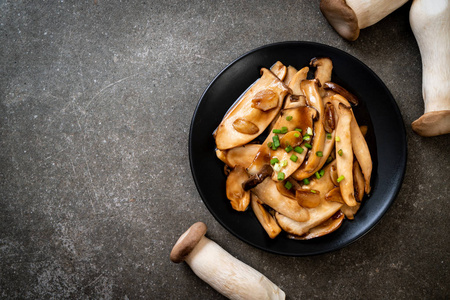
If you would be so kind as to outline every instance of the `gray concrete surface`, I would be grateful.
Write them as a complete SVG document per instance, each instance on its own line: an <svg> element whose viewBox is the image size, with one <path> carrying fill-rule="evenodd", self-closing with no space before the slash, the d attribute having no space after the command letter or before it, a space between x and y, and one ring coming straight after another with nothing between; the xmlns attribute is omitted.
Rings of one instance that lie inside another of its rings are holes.
<svg viewBox="0 0 450 300"><path fill-rule="evenodd" d="M259 270L281 287L291 299L441 299L449 297L449 207L450 137L421 138L412 132L409 124L423 113L420 52L408 24L408 4L375 25L362 31L359 40L350 44L339 37L320 14L318 0L274 1L14 1L0 0L0 298L43 299L221 299L220 295L196 277L186 264L174 264L169 261L169 253L178 236L195 221L204 221L209 227L208 236L236 257ZM393 94L403 115L408 139L408 164L403 186L394 204L379 224L367 235L347 248L327 254L301 258L278 256L258 250L238 240L217 223L200 199L191 176L188 158L188 132L191 119L200 95L217 73L235 58L252 49L270 43L291 40L315 41L337 47L359 58L377 73Z"/></svg>

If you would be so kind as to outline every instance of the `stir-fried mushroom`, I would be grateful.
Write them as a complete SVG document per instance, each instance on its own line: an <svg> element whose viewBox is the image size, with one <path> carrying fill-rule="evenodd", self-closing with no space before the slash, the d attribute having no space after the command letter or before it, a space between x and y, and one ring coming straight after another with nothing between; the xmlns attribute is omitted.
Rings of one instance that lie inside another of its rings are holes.
<svg viewBox="0 0 450 300"><path fill-rule="evenodd" d="M287 74L288 69L287 68L282 62L278 61L270 68L270 71L276 75L281 81L285 81L284 80Z"/></svg>
<svg viewBox="0 0 450 300"><path fill-rule="evenodd" d="M341 226L345 216L341 211L338 211L331 217L327 220L315 227L310 229L307 233L301 236L298 236L290 234L289 233L288 238L300 240L307 240L318 237L323 236L335 231L336 230Z"/></svg>
<svg viewBox="0 0 450 300"><path fill-rule="evenodd" d="M365 183L364 182L364 177L358 162L359 161L355 160L353 166L353 175L354 183L355 197L358 202L361 202L364 196Z"/></svg>
<svg viewBox="0 0 450 300"><path fill-rule="evenodd" d="M284 99L290 89L276 76L269 69L261 68L262 75L242 97L229 111L225 116L214 133L217 148L221 150L226 150L235 147L243 145L248 143L261 134L277 115L282 105ZM266 111L254 107L253 98L263 91L269 94L269 90L274 93L278 99L277 106Z"/></svg>
<svg viewBox="0 0 450 300"><path fill-rule="evenodd" d="M248 167L251 163L255 156L261 146L260 144L249 144L238 147L227 150L222 150L216 149L216 156L227 165L233 169L236 165L240 165L244 167Z"/></svg>
<svg viewBox="0 0 450 300"><path fill-rule="evenodd" d="M291 80L298 71L295 67L291 66L288 66L286 75L284 79L284 83L289 86Z"/></svg>
<svg viewBox="0 0 450 300"><path fill-rule="evenodd" d="M251 198L251 206L254 213L260 223L263 227L266 232L271 239L275 238L282 230L274 218L264 207L262 203L256 195L252 193Z"/></svg>
<svg viewBox="0 0 450 300"><path fill-rule="evenodd" d="M328 82L331 81L331 78L333 66L331 59L330 59L326 57L321 57L323 58L313 58L310 62L310 66L315 67L316 67L316 70L314 75L317 80L323 85L324 82ZM321 86L319 90L322 97L325 96L325 91L322 86Z"/></svg>
<svg viewBox="0 0 450 300"><path fill-rule="evenodd" d="M243 167L238 165L230 172L227 178L226 183L226 191L227 197L230 201L233 208L238 211L245 211L250 203L250 192L244 190L242 184L248 179L248 175Z"/></svg>
<svg viewBox="0 0 450 300"><path fill-rule="evenodd" d="M341 86L333 82L325 82L323 85L324 89L329 90L331 90L336 93L339 94L349 101L352 104L356 106L359 102L358 98L347 90Z"/></svg>

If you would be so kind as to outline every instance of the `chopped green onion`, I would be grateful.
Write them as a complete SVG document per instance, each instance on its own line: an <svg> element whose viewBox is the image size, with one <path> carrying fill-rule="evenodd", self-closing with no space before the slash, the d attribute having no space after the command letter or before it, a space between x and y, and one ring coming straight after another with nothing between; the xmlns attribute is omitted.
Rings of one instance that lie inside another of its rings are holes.
<svg viewBox="0 0 450 300"><path fill-rule="evenodd" d="M284 126L281 128L281 133L283 133L283 134L288 132L288 128Z"/></svg>
<svg viewBox="0 0 450 300"><path fill-rule="evenodd" d="M272 132L276 134L282 133L281 132L281 130L279 129L273 129Z"/></svg>
<svg viewBox="0 0 450 300"><path fill-rule="evenodd" d="M293 117L291 116L286 116L286 120L289 121L291 121Z"/></svg>
<svg viewBox="0 0 450 300"><path fill-rule="evenodd" d="M276 135L274 135L272 139L273 139L273 147L278 148L280 145L280 141L278 136Z"/></svg>
<svg viewBox="0 0 450 300"><path fill-rule="evenodd" d="M326 138L328 139L332 139L332 134L331 133L327 133Z"/></svg>
<svg viewBox="0 0 450 300"><path fill-rule="evenodd" d="M298 159L298 157L294 154L290 156L290 160L294 162L296 162Z"/></svg>
<svg viewBox="0 0 450 300"><path fill-rule="evenodd" d="M279 172L281 169L281 167L279 163L275 163L274 167L273 167L276 172Z"/></svg>
<svg viewBox="0 0 450 300"><path fill-rule="evenodd" d="M281 161L280 165L281 163L281 167L286 167L288 163L287 160L282 160L284 161Z"/></svg>
<svg viewBox="0 0 450 300"><path fill-rule="evenodd" d="M293 185L292 184L290 181L286 181L285 186L286 189L290 190L291 189Z"/></svg>
<svg viewBox="0 0 450 300"><path fill-rule="evenodd" d="M271 159L270 162L271 165L274 165L279 162L279 159L275 157Z"/></svg>
<svg viewBox="0 0 450 300"><path fill-rule="evenodd" d="M286 175L282 172L279 172L277 175L277 179L280 180L284 180L285 176Z"/></svg>
<svg viewBox="0 0 450 300"><path fill-rule="evenodd" d="M330 155L327 159L326 163L330 163L333 159L332 155L331 157Z"/></svg>
<svg viewBox="0 0 450 300"><path fill-rule="evenodd" d="M296 128L295 131L302 132L302 129L298 128Z"/></svg>
<svg viewBox="0 0 450 300"><path fill-rule="evenodd" d="M317 191L312 189L309 191L312 193L317 193Z"/></svg>
<svg viewBox="0 0 450 300"><path fill-rule="evenodd" d="M316 156L321 157L323 157L323 152L321 151L317 151L316 154Z"/></svg>
<svg viewBox="0 0 450 300"><path fill-rule="evenodd" d="M338 136L335 137L336 142L340 142L340 137Z"/></svg>
<svg viewBox="0 0 450 300"><path fill-rule="evenodd" d="M304 147L311 149L312 148L311 144L307 143L303 144L306 146Z"/></svg>
<svg viewBox="0 0 450 300"><path fill-rule="evenodd" d="M294 151L300 154L303 153L304 149L301 147L298 146L294 148Z"/></svg>
<svg viewBox="0 0 450 300"><path fill-rule="evenodd" d="M320 179L321 177L319 172L315 172L315 175L317 179Z"/></svg>
<svg viewBox="0 0 450 300"><path fill-rule="evenodd" d="M338 151L339 156L342 156L343 155L343 151L344 150L340 149Z"/></svg>
<svg viewBox="0 0 450 300"><path fill-rule="evenodd" d="M308 127L307 130L307 134L309 135L313 135L313 133L312 128Z"/></svg>
<svg viewBox="0 0 450 300"><path fill-rule="evenodd" d="M303 183L306 185L308 185L310 182L308 178L304 178L306 179L303 179Z"/></svg>
<svg viewBox="0 0 450 300"><path fill-rule="evenodd" d="M339 183L343 180L345 179L344 175L341 175L341 176L337 178L337 182Z"/></svg>
<svg viewBox="0 0 450 300"><path fill-rule="evenodd" d="M319 173L320 177L323 177L325 172L323 169L322 170L321 169Z"/></svg>
<svg viewBox="0 0 450 300"><path fill-rule="evenodd" d="M285 149L286 152L288 153L293 150L292 146L288 145Z"/></svg>
<svg viewBox="0 0 450 300"><path fill-rule="evenodd" d="M294 133L294 137L299 138L300 136L300 134L298 133Z"/></svg>
<svg viewBox="0 0 450 300"><path fill-rule="evenodd" d="M271 148L273 147L273 142L268 142L267 145L270 149Z"/></svg>
<svg viewBox="0 0 450 300"><path fill-rule="evenodd" d="M310 135L306 134L305 136L304 134L303 140L308 141L311 139Z"/></svg>

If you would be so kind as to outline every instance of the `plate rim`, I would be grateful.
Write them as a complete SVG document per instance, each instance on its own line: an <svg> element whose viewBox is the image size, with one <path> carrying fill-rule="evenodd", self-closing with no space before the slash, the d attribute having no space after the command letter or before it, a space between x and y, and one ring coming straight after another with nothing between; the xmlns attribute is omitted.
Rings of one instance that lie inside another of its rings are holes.
<svg viewBox="0 0 450 300"><path fill-rule="evenodd" d="M349 246L369 233L383 218L392 205L399 193L403 184L407 166L408 147L407 142L406 128L404 122L403 117L396 101L392 94L386 85L374 71L358 58L336 47L316 42L306 41L283 41L263 45L246 52L229 63L218 73L214 77L203 91L199 99L192 115L189 132L188 147L188 152L191 174L194 180L195 185L202 201L218 223L239 240L256 248L270 253L284 256L297 257L313 256L333 252ZM368 227L365 231L350 238L343 244L337 247L327 248L317 251L312 251L303 253L289 252L290 251L283 252L264 247L242 237L221 220L205 198L206 197L200 187L198 178L194 170L192 136L196 117L199 109L205 96L218 79L229 69L241 60L251 55L256 52L266 49L280 46L284 47L289 45L292 46L297 46L301 45L306 46L310 45L315 47L319 47L336 52L340 55L346 56L348 59L357 61L363 68L383 86L394 109L394 113L398 116L401 122L401 130L399 133L401 137L401 142L403 146L401 149L401 171L397 173L399 182L394 188L391 194L391 199L383 208L380 213L380 217Z"/></svg>

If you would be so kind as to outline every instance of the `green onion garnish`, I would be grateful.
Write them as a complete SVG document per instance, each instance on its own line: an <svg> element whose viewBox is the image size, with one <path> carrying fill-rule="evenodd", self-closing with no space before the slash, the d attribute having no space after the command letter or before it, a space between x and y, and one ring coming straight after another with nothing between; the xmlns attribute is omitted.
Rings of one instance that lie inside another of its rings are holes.
<svg viewBox="0 0 450 300"><path fill-rule="evenodd" d="M288 145L285 149L286 152L288 153L293 150L292 146Z"/></svg>
<svg viewBox="0 0 450 300"><path fill-rule="evenodd" d="M332 134L331 133L327 133L326 137L328 138L326 139L331 139L332 138Z"/></svg>
<svg viewBox="0 0 450 300"><path fill-rule="evenodd" d="M302 132L302 129L298 128L296 128L295 131Z"/></svg>
<svg viewBox="0 0 450 300"><path fill-rule="evenodd" d="M296 162L298 159L298 157L294 154L290 156L290 160L294 162Z"/></svg>
<svg viewBox="0 0 450 300"><path fill-rule="evenodd" d="M315 172L315 175L317 179L320 179L321 177L319 172Z"/></svg>
<svg viewBox="0 0 450 300"><path fill-rule="evenodd" d="M279 129L273 129L272 132L276 134L282 133L281 132L281 130Z"/></svg>
<svg viewBox="0 0 450 300"><path fill-rule="evenodd" d="M311 144L307 143L303 144L306 146L304 147L311 149L312 148Z"/></svg>
<svg viewBox="0 0 450 300"><path fill-rule="evenodd" d="M309 137L311 136L307 134L303 136L303 140L308 141L312 138Z"/></svg>
<svg viewBox="0 0 450 300"><path fill-rule="evenodd" d="M283 133L283 134L288 132L288 128L284 126L281 128L281 133Z"/></svg>
<svg viewBox="0 0 450 300"><path fill-rule="evenodd" d="M300 136L300 134L298 133L294 133L294 137L299 138Z"/></svg>
<svg viewBox="0 0 450 300"><path fill-rule="evenodd" d="M294 151L300 154L303 153L304 149L302 147L298 146L294 148Z"/></svg>
<svg viewBox="0 0 450 300"><path fill-rule="evenodd" d="M340 137L338 136L335 137L336 142L340 142Z"/></svg>
<svg viewBox="0 0 450 300"><path fill-rule="evenodd" d="M322 170L321 169L319 173L320 177L323 177L325 172L323 169Z"/></svg>
<svg viewBox="0 0 450 300"><path fill-rule="evenodd" d="M330 155L327 159L326 163L330 163L333 159Z"/></svg>
<svg viewBox="0 0 450 300"><path fill-rule="evenodd" d="M323 152L321 151L317 151L316 154L318 157L323 157Z"/></svg>
<svg viewBox="0 0 450 300"><path fill-rule="evenodd" d="M312 189L309 191L312 193L317 193L317 191Z"/></svg>
<svg viewBox="0 0 450 300"><path fill-rule="evenodd" d="M280 180L284 180L285 176L286 175L282 172L279 172L277 175L277 179Z"/></svg>
<svg viewBox="0 0 450 300"><path fill-rule="evenodd" d="M311 182L306 178L304 180L303 178L303 182L306 186L307 185Z"/></svg>
<svg viewBox="0 0 450 300"><path fill-rule="evenodd" d="M280 162L281 167L286 167L288 163L287 160L283 160L282 162L281 160L281 164Z"/></svg>
<svg viewBox="0 0 450 300"><path fill-rule="evenodd" d="M307 130L307 134L309 135L313 135L313 133L312 128L308 127Z"/></svg>
<svg viewBox="0 0 450 300"><path fill-rule="evenodd" d="M291 121L293 117L291 116L286 116L286 120L289 121Z"/></svg>
<svg viewBox="0 0 450 300"><path fill-rule="evenodd" d="M345 179L344 175L341 175L341 176L337 178L337 182L339 183L343 180Z"/></svg>
<svg viewBox="0 0 450 300"><path fill-rule="evenodd" d="M343 151L344 150L340 149L338 151L339 156L342 156L343 155Z"/></svg>
<svg viewBox="0 0 450 300"><path fill-rule="evenodd" d="M273 147L278 148L280 145L280 141L278 136L276 135L274 135L272 139L273 139Z"/></svg>
<svg viewBox="0 0 450 300"><path fill-rule="evenodd" d="M292 184L290 181L286 181L285 186L286 189L290 190L291 189L293 185Z"/></svg>
<svg viewBox="0 0 450 300"><path fill-rule="evenodd" d="M271 159L270 162L271 165L274 165L279 162L279 159L275 157Z"/></svg>
<svg viewBox="0 0 450 300"><path fill-rule="evenodd" d="M272 142L268 142L267 145L270 149L271 148L273 147L273 143Z"/></svg>

